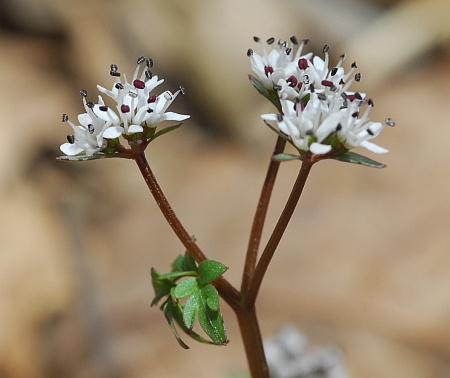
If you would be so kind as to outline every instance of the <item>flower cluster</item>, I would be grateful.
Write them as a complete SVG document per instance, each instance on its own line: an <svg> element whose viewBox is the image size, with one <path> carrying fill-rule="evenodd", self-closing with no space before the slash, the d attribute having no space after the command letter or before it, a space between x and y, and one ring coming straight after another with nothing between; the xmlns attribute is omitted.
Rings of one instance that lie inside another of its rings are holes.
<svg viewBox="0 0 450 378"><path fill-rule="evenodd" d="M116 78L111 90L97 85L98 90L107 96L115 103L114 107L108 106L99 94L97 103L86 101L87 91L81 89L85 113L78 115L78 125L71 122L65 113L61 121L69 123L73 130L73 134L67 137L68 142L61 145L60 149L65 154L70 156L84 153L89 156L101 152L107 152L111 153L117 151L120 144L118 137L122 136L126 139L145 143L153 135L158 124L164 121L183 121L190 116L166 111L179 93L184 94L184 90L181 86L174 94L168 91L156 95L151 92L164 81L150 71L153 66L152 59L141 57L137 60L137 67L130 82L119 72L116 65L112 64L110 68L110 75Z"/></svg>
<svg viewBox="0 0 450 378"><path fill-rule="evenodd" d="M346 55L341 55L336 65L329 67L329 45L323 47L324 59L309 53L302 55L303 49L309 40L303 39L300 44L295 37L291 37L289 42L279 40L276 44L274 37L267 40L270 51L255 36L255 41L261 44L262 56L249 49L247 54L251 60L251 65L258 78L251 78L257 82L256 88L270 99L274 93L281 112L277 114L265 114L261 117L266 121L275 121L282 136L297 148L301 156L307 153L318 155L342 153L360 145L375 153L385 153L387 150L369 141L379 135L386 125L393 126L394 122L389 118L383 123L369 121L369 114L373 103L373 99L365 99L365 94L349 91L350 84L361 81L361 73L355 73L357 66L355 62L346 73L342 65Z"/></svg>

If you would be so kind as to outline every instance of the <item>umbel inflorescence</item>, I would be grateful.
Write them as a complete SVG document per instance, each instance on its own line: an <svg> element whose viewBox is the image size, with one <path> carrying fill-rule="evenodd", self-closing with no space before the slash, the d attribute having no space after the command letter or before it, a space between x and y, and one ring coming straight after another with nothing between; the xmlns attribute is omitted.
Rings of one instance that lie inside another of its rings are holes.
<svg viewBox="0 0 450 378"><path fill-rule="evenodd" d="M159 94L154 94L154 90L165 81L152 74L153 60L141 56L137 61L137 67L131 80L129 82L126 76L121 74L114 63L110 68L110 74L115 80L110 90L98 85L98 90L109 98L112 106L106 103L100 94L96 103L87 100L87 91L81 90L85 112L78 116L78 124L71 122L65 113L61 121L69 123L73 130L73 134L67 136L68 142L61 145L60 150L68 156L83 154L89 156L102 152L109 153L120 152L124 149L119 138L121 136L129 142L143 146L155 137L155 131L158 124L164 121L183 121L190 116L166 111L179 93L184 94L184 88L180 87L175 93L165 91Z"/></svg>
<svg viewBox="0 0 450 378"><path fill-rule="evenodd" d="M280 40L276 44L274 38L267 39L267 47L256 36L254 40L260 44L262 54L257 54L250 48L247 53L251 61L251 66L257 77L249 77L256 88L277 106L279 113L261 115L266 122L276 122L278 134L294 145L299 152L301 158L308 154L323 155L341 154L355 147L362 146L375 153L384 153L389 151L369 141L380 134L386 125L393 126L394 122L389 118L383 123L370 121L369 114L374 104L372 99L367 99L364 93L350 91L350 85L361 80L361 74L356 72L357 66L354 61L347 73L343 67L344 53L334 66L330 66L329 45L323 47L323 59L310 53L303 54L303 50L308 41L306 38L299 43L295 37L291 37L289 42Z"/></svg>

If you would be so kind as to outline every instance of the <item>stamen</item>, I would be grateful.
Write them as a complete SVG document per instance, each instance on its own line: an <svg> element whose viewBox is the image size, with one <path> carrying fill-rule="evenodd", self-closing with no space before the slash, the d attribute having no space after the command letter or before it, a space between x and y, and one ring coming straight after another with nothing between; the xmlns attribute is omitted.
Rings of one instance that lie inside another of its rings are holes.
<svg viewBox="0 0 450 378"><path fill-rule="evenodd" d="M147 111L147 113L151 113L154 111L150 108L148 108Z"/></svg>
<svg viewBox="0 0 450 378"><path fill-rule="evenodd" d="M328 53L329 51L330 46L326 44L327 45L324 45L323 49L323 53Z"/></svg>
<svg viewBox="0 0 450 378"><path fill-rule="evenodd" d="M355 80L356 82L360 82L361 78L361 73L357 73L356 75L355 73Z"/></svg>
<svg viewBox="0 0 450 378"><path fill-rule="evenodd" d="M283 120L283 115L284 114L281 113L277 114L277 120L278 122L282 122Z"/></svg>
<svg viewBox="0 0 450 378"><path fill-rule="evenodd" d="M306 59L302 58L298 60L298 66L301 70L305 70L308 66L308 61Z"/></svg>
<svg viewBox="0 0 450 378"><path fill-rule="evenodd" d="M342 125L339 123L336 127L336 131L340 131L342 129Z"/></svg>
<svg viewBox="0 0 450 378"><path fill-rule="evenodd" d="M280 91L282 88L282 86L276 84L273 86L273 90L276 91Z"/></svg>
<svg viewBox="0 0 450 378"><path fill-rule="evenodd" d="M372 136L374 136L374 132L372 130L368 129L367 130L368 134Z"/></svg>
<svg viewBox="0 0 450 378"><path fill-rule="evenodd" d="M321 83L323 86L328 87L332 87L334 85L332 81L327 80L323 80Z"/></svg>
<svg viewBox="0 0 450 378"><path fill-rule="evenodd" d="M314 94L315 90L314 84L311 84L309 88L312 94L313 92Z"/></svg>
<svg viewBox="0 0 450 378"><path fill-rule="evenodd" d="M274 72L273 67L269 66L266 66L264 67L265 73L267 77Z"/></svg>
<svg viewBox="0 0 450 378"><path fill-rule="evenodd" d="M110 71L110 76L116 77L120 77L121 75L121 73L119 72Z"/></svg>
<svg viewBox="0 0 450 378"><path fill-rule="evenodd" d="M116 89L120 90L124 89L124 87L122 83L116 83L115 86Z"/></svg>
<svg viewBox="0 0 450 378"><path fill-rule="evenodd" d="M140 89L144 89L145 87L145 83L142 81L138 79L137 79L133 81L133 84L135 88Z"/></svg>
<svg viewBox="0 0 450 378"><path fill-rule="evenodd" d="M147 100L147 103L152 103L156 102L157 98L157 96L155 95L150 96Z"/></svg>
<svg viewBox="0 0 450 378"><path fill-rule="evenodd" d="M247 56L249 57L253 55L253 51L250 47L247 51Z"/></svg>
<svg viewBox="0 0 450 378"><path fill-rule="evenodd" d="M67 114L63 114L62 117L62 122L67 122L69 118Z"/></svg>
<svg viewBox="0 0 450 378"><path fill-rule="evenodd" d="M331 71L331 76L335 76L338 70L337 66L336 68L335 66Z"/></svg>
<svg viewBox="0 0 450 378"><path fill-rule="evenodd" d="M294 35L290 37L290 41L295 45L298 45L298 41L296 37L296 35L295 37Z"/></svg>
<svg viewBox="0 0 450 378"><path fill-rule="evenodd" d="M288 49L287 47L285 51L286 55L290 55L291 51L292 53L292 48L289 47Z"/></svg>
<svg viewBox="0 0 450 378"><path fill-rule="evenodd" d="M256 36L254 36L253 39L255 42L259 42L260 40L260 38Z"/></svg>
<svg viewBox="0 0 450 378"><path fill-rule="evenodd" d="M128 105L122 104L120 110L121 108L121 112L123 113L127 113L130 112L130 107Z"/></svg>
<svg viewBox="0 0 450 378"><path fill-rule="evenodd" d="M385 121L386 125L391 126L389 127L394 127L395 125L395 121L393 119L389 118L388 117Z"/></svg>
<svg viewBox="0 0 450 378"><path fill-rule="evenodd" d="M110 67L110 71L112 72L116 72L118 70L118 66L115 64L111 64Z"/></svg>
<svg viewBox="0 0 450 378"><path fill-rule="evenodd" d="M137 60L137 64L139 64L143 63L146 59L144 56L140 56Z"/></svg>
<svg viewBox="0 0 450 378"><path fill-rule="evenodd" d="M74 135L67 135L67 140L70 144L74 144L75 143L75 139Z"/></svg>
<svg viewBox="0 0 450 378"><path fill-rule="evenodd" d="M286 80L289 84L290 87L294 88L298 83L298 82L295 76L291 75L293 76L291 76Z"/></svg>
<svg viewBox="0 0 450 378"><path fill-rule="evenodd" d="M94 103L92 102L87 102L86 104L88 108L93 109L94 107Z"/></svg>
<svg viewBox="0 0 450 378"><path fill-rule="evenodd" d="M146 70L148 71L145 71L145 76L147 80L148 80L152 79L153 75L151 71L150 70Z"/></svg>
<svg viewBox="0 0 450 378"><path fill-rule="evenodd" d="M186 91L184 87L180 85L179 88L181 95L185 95L186 93Z"/></svg>
<svg viewBox="0 0 450 378"><path fill-rule="evenodd" d="M356 99L361 100L363 99L360 93L359 92L355 92L354 96L355 96Z"/></svg>
<svg viewBox="0 0 450 378"><path fill-rule="evenodd" d="M372 107L374 107L374 104L373 99L369 98L371 99L368 99L368 105Z"/></svg>
<svg viewBox="0 0 450 378"><path fill-rule="evenodd" d="M88 124L88 131L90 134L94 134L95 130L93 125L92 124Z"/></svg>
<svg viewBox="0 0 450 378"><path fill-rule="evenodd" d="M357 68L357 66L356 62L353 62L351 65L352 68Z"/></svg>
<svg viewBox="0 0 450 378"><path fill-rule="evenodd" d="M138 95L137 93L130 90L128 93L130 97L135 98L139 97L138 96Z"/></svg>
<svg viewBox="0 0 450 378"><path fill-rule="evenodd" d="M317 96L318 99L324 101L328 98L327 97L324 93L319 93Z"/></svg>
<svg viewBox="0 0 450 378"><path fill-rule="evenodd" d="M270 38L265 42L269 45L271 45L275 42L275 38L271 37L272 38Z"/></svg>
<svg viewBox="0 0 450 378"><path fill-rule="evenodd" d="M154 62L153 59L149 58L147 58L146 61L146 65L148 68L152 68L154 66Z"/></svg>
<svg viewBox="0 0 450 378"><path fill-rule="evenodd" d="M86 91L88 90L83 89L81 90L79 91L81 92L79 92L82 97L87 97L88 92Z"/></svg>
<svg viewBox="0 0 450 378"><path fill-rule="evenodd" d="M359 111L357 111L353 113L352 116L353 118L357 118L359 115Z"/></svg>

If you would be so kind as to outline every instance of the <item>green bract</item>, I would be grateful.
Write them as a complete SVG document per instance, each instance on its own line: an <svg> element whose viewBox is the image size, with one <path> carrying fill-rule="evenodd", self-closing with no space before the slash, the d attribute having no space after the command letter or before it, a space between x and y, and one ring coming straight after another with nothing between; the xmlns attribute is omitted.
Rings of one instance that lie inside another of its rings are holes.
<svg viewBox="0 0 450 378"><path fill-rule="evenodd" d="M151 272L152 280L155 296L152 301L152 306L162 299L166 298L160 308L163 312L179 344L184 348L189 348L181 339L175 327L175 323L188 335L199 342L220 345L225 345L228 341L222 315L220 311L219 295L215 287L210 283L221 276L227 269L222 263L210 260L206 260L197 265L190 254L186 252L184 256L178 256L172 264L172 271L166 274L160 274L153 268ZM197 318L201 327L211 340L207 340L193 330Z"/></svg>

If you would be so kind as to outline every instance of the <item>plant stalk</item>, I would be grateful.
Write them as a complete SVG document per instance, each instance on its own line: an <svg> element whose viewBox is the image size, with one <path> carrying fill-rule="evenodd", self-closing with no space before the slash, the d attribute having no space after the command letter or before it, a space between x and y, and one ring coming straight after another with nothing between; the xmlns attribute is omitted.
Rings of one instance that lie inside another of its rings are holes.
<svg viewBox="0 0 450 378"><path fill-rule="evenodd" d="M257 318L255 306L238 309L236 313L246 353L248 363L251 375L252 378L270 378L268 367L265 356L262 339Z"/></svg>
<svg viewBox="0 0 450 378"><path fill-rule="evenodd" d="M254 272L247 292L243 294L243 302L245 303L245 307L250 307L254 306L262 281L273 256L292 216L301 195L314 161L307 159L305 159L302 163L300 170L290 195L281 215L263 252Z"/></svg>
<svg viewBox="0 0 450 378"><path fill-rule="evenodd" d="M190 253L197 263L199 263L208 259L181 223L173 210L159 185L146 159L144 152L140 152L133 155L133 156L148 187L156 202L167 221L170 226L184 246ZM222 276L214 281L214 284L224 300L236 311L240 304L240 300L241 296L239 291L235 288Z"/></svg>
<svg viewBox="0 0 450 378"><path fill-rule="evenodd" d="M256 210L253 222L249 240L242 278L241 291L243 294L247 291L249 283L254 272L256 266L258 251L268 208L272 192L278 171L280 163L271 159L269 165ZM286 144L286 140L280 137L278 137L272 156L283 152Z"/></svg>

